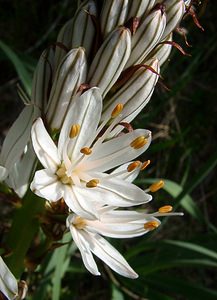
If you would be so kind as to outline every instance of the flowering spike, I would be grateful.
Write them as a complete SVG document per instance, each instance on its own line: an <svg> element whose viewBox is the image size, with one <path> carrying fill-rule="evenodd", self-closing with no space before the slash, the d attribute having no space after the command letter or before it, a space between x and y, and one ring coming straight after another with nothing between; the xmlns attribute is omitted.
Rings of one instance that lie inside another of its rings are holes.
<svg viewBox="0 0 217 300"><path fill-rule="evenodd" d="M152 231L151 230L157 229L155 228L159 227L160 223L158 221L154 220L152 221L150 221L144 224L144 229Z"/></svg>
<svg viewBox="0 0 217 300"><path fill-rule="evenodd" d="M161 207L158 209L159 214L160 213L168 213L172 211L173 209L173 207L169 205L166 205Z"/></svg>
<svg viewBox="0 0 217 300"><path fill-rule="evenodd" d="M164 182L165 181L161 180L157 182L152 184L149 188L149 189L151 192L155 192L162 188L164 186Z"/></svg>
<svg viewBox="0 0 217 300"><path fill-rule="evenodd" d="M130 146L135 149L139 149L143 147L147 142L148 141L146 137L142 136L139 136L130 143Z"/></svg>
<svg viewBox="0 0 217 300"><path fill-rule="evenodd" d="M94 179L90 180L90 181L86 183L86 187L91 188L97 187L98 183L99 185L99 180L97 179Z"/></svg>
<svg viewBox="0 0 217 300"><path fill-rule="evenodd" d="M78 124L73 124L71 127L70 134L69 132L69 137L72 138L76 137L79 133L80 129L80 125Z"/></svg>

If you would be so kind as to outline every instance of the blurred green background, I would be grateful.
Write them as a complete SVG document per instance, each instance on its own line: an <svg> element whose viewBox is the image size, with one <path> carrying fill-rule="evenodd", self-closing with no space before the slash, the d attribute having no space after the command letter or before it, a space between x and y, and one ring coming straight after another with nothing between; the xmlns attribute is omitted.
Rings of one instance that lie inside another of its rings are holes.
<svg viewBox="0 0 217 300"><path fill-rule="evenodd" d="M144 188L157 177L165 179L165 188L155 194L148 211L153 211L163 205L170 204L185 213L184 217L164 219L163 224L159 229L143 237L131 240L111 241L125 256L141 277L137 280L127 280L113 273L99 261L102 277L94 277L86 272L78 253L73 245L61 247L45 260L41 270L27 275L30 283L28 299L41 300L101 299L105 300L140 299L162 300L181 299L217 299L216 283L217 279L217 224L216 220L217 188L216 174L217 154L217 102L217 52L217 29L216 25L217 11L214 6L214 1L200 1L197 11L201 23L205 29L204 33L195 26L191 18L186 18L182 24L188 31L188 40L192 47L188 48L178 33L175 38L192 57L183 56L174 48L169 62L164 65L162 72L163 82L170 90L166 90L162 84L158 84L151 101L140 115L134 122L134 127L143 127L153 130L153 143L142 159L152 161L152 165L137 178L137 183ZM21 110L22 104L18 96L16 85L21 81L24 85L29 86L36 63L43 49L55 41L58 31L67 20L72 17L76 6L76 1L56 1L0 0L0 61L1 65L0 80L0 136L2 141L7 130Z"/></svg>

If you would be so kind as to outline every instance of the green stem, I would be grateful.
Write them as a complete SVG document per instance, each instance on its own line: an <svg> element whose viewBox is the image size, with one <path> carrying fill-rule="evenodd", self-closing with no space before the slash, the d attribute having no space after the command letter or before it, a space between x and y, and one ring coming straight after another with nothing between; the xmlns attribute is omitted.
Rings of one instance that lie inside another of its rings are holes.
<svg viewBox="0 0 217 300"><path fill-rule="evenodd" d="M39 229L39 223L37 215L43 212L44 208L45 201L35 195L29 190L23 199L23 203L22 207L17 210L14 217L12 226L9 232L6 241L6 245L11 249L12 253L9 257L8 256L5 260L10 270L11 270L15 277L20 278L21 275L25 268L24 264L24 260L27 252L30 247L35 235Z"/></svg>

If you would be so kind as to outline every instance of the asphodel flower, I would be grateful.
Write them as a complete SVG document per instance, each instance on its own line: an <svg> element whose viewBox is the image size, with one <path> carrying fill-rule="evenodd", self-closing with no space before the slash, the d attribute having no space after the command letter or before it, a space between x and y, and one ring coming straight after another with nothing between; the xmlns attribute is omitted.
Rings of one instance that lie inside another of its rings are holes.
<svg viewBox="0 0 217 300"><path fill-rule="evenodd" d="M131 278L137 278L138 276L129 265L122 255L104 238L101 236L112 238L131 238L141 236L159 227L161 223L158 217L167 216L175 216L182 215L182 213L173 213L171 205L166 205L159 208L158 212L147 214L147 213L128 210L118 210L112 207L104 207L98 209L98 218L92 219L87 219L75 214L69 215L67 219L67 226L70 230L72 237L80 252L85 266L93 275L101 275L93 258L93 254L97 256L113 270L123 276Z"/></svg>
<svg viewBox="0 0 217 300"><path fill-rule="evenodd" d="M110 116L99 125L101 117L102 105L102 98L97 88L91 88L74 101L65 118L58 141L58 146L56 146L46 130L40 117L34 124L32 130L32 140L34 149L38 158L45 169L36 172L31 187L34 193L50 201L56 201L63 198L70 209L78 215L89 218L97 216L96 204L123 207L127 207L142 204L151 200L151 196L133 184L106 172L137 157L147 149L151 141L151 135L150 131L143 129L138 129L112 139L106 140L121 118L121 112L123 108L121 104L116 106Z"/></svg>
<svg viewBox="0 0 217 300"><path fill-rule="evenodd" d="M0 292L4 294L5 297L10 300L16 299L16 298L18 295L18 286L17 281L16 279L7 266L3 260L1 256L0 257ZM0 297L1 299L1 294Z"/></svg>

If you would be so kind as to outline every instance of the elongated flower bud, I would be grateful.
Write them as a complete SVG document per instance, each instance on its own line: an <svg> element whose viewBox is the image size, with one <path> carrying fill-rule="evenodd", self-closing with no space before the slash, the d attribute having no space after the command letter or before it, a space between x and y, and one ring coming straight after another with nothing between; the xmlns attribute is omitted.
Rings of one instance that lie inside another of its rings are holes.
<svg viewBox="0 0 217 300"><path fill-rule="evenodd" d="M128 19L132 18L133 17L138 17L140 18L146 14L152 8L155 3L155 0L148 0L150 1L144 0L131 0L129 6L130 6L129 9Z"/></svg>
<svg viewBox="0 0 217 300"><path fill-rule="evenodd" d="M88 76L89 83L91 86L95 86L99 87L103 97L104 97L116 81L121 73L130 55L131 45L131 35L129 30L124 27L120 27L111 33L104 42L98 51L91 65L90 70Z"/></svg>
<svg viewBox="0 0 217 300"><path fill-rule="evenodd" d="M67 22L62 28L58 36L57 40L57 44L55 56L55 63L56 69L63 58L67 53L69 51L73 48L82 47L86 50L86 57L88 57L90 53L92 47L95 34L95 27L91 16L97 16L97 12L96 5L95 1L89 0L81 4L78 8L73 19Z"/></svg>
<svg viewBox="0 0 217 300"><path fill-rule="evenodd" d="M34 74L32 86L31 101L43 112L44 112L48 102L49 92L50 87L52 83L53 70L54 62L54 49L50 47L42 52L41 56L38 63L35 71Z"/></svg>
<svg viewBox="0 0 217 300"><path fill-rule="evenodd" d="M144 67L140 67L133 75L127 83L117 92L114 95L109 101L109 102L104 104L102 119L106 119L110 115L112 110L118 103L123 103L124 107L121 113L123 119L128 118L126 119L132 121L131 116L135 117L134 112L138 113L143 109L150 99L154 90L156 84L159 77L160 76L150 70L152 69L159 73L159 64L157 59L153 59L146 64L150 67L150 69Z"/></svg>
<svg viewBox="0 0 217 300"><path fill-rule="evenodd" d="M165 15L160 8L152 12L141 24L132 38L132 51L129 59L126 65L126 68L136 64L138 64L145 60L145 59L148 54L155 46L159 41L160 40L165 29L166 23L166 19Z"/></svg>
<svg viewBox="0 0 217 300"><path fill-rule="evenodd" d="M128 9L128 4L129 0L105 0L103 4L101 15L100 20L101 18L101 30L104 36L105 36L109 33L116 27L125 23L127 15Z"/></svg>
<svg viewBox="0 0 217 300"><path fill-rule="evenodd" d="M177 26L181 20L185 12L185 4L183 0L167 0L163 2L166 8L166 27L164 32L162 36L162 39L169 35Z"/></svg>
<svg viewBox="0 0 217 300"><path fill-rule="evenodd" d="M70 51L65 57L58 68L55 76L53 85L51 91L48 105L47 110L47 120L52 129L58 129L61 127L67 111L69 108L74 96L78 90L79 86L86 80L86 62L85 53L83 48L78 48Z"/></svg>
<svg viewBox="0 0 217 300"><path fill-rule="evenodd" d="M157 58L159 62L159 64L161 67L168 58L170 54L172 49L172 45L164 43L163 42L172 41L172 33L171 33L164 39L161 44L157 45L150 53L147 58L147 59L151 59L153 57ZM143 63L145 63L144 61Z"/></svg>

